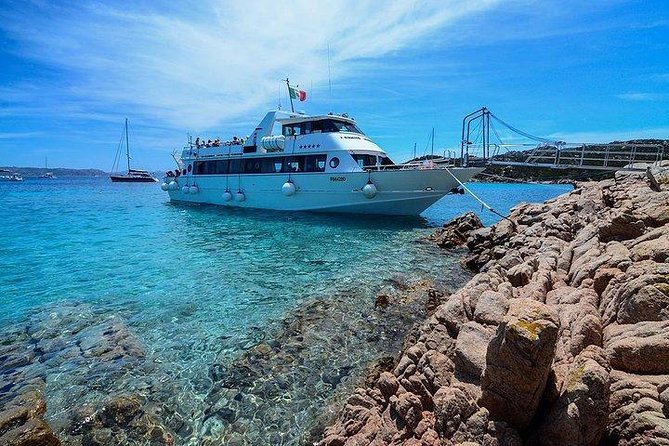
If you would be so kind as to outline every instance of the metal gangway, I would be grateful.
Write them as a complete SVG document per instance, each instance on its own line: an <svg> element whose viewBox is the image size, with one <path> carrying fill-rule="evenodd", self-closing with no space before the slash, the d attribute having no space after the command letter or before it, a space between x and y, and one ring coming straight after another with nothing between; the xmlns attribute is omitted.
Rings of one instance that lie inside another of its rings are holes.
<svg viewBox="0 0 669 446"><path fill-rule="evenodd" d="M462 165L489 165L535 167L558 169L619 170L645 170L648 165L658 165L665 160L669 165L669 145L661 141L635 140L627 142L597 143L570 143L554 139L535 136L512 126L493 114L488 108L484 107L464 117L462 125L461 159ZM524 142L504 143L494 123L502 126L512 135L522 138ZM495 138L496 142L491 142L491 131Z"/></svg>

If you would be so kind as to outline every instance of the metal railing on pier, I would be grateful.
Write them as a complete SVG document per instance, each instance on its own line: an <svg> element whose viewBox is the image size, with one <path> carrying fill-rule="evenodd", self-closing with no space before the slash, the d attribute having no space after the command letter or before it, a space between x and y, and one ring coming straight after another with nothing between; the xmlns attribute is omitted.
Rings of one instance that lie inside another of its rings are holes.
<svg viewBox="0 0 669 446"><path fill-rule="evenodd" d="M624 144L612 143L610 144L582 144L576 147L539 146L524 153L525 159L521 160L518 155L523 152L496 155L487 160L490 165L503 165L537 167L560 169L616 170L645 170L647 165L658 164L669 155L662 144Z"/></svg>
<svg viewBox="0 0 669 446"><path fill-rule="evenodd" d="M461 165L496 165L561 169L614 170L645 170L648 165L658 165L663 161L669 163L669 142L662 140L634 140L626 142L598 143L569 143L533 135L512 126L493 114L488 108L484 107L464 117L462 125L461 156ZM506 130L505 138L524 139L526 144L505 144L496 128L495 122ZM491 142L491 134L498 140L499 144Z"/></svg>

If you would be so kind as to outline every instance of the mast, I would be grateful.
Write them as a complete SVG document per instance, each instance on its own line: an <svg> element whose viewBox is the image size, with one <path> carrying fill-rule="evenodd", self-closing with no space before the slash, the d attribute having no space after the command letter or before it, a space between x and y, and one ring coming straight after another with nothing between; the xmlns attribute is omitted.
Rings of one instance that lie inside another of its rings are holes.
<svg viewBox="0 0 669 446"><path fill-rule="evenodd" d="M128 120L129 119L125 118L125 127L126 145L126 149L127 161L128 173L130 170L130 159L129 146L128 127Z"/></svg>
<svg viewBox="0 0 669 446"><path fill-rule="evenodd" d="M327 47L328 65L328 75L329 95L329 106L330 110L328 111L332 112L332 90L331 77L330 56L330 45L329 42Z"/></svg>
<svg viewBox="0 0 669 446"><path fill-rule="evenodd" d="M432 143L431 154L433 157L434 153L434 126L432 129Z"/></svg>
<svg viewBox="0 0 669 446"><path fill-rule="evenodd" d="M291 107L291 111L294 112L294 108L293 99L291 92L291 88L289 84L289 80L287 77L286 80L288 90L288 94L290 101Z"/></svg>

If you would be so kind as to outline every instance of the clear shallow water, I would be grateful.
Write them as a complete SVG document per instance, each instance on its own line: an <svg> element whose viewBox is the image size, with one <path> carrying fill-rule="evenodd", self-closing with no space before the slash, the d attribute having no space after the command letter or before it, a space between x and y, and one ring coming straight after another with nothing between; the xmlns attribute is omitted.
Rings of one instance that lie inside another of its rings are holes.
<svg viewBox="0 0 669 446"><path fill-rule="evenodd" d="M424 213L423 219L303 214L171 205L160 188L149 185L113 185L105 178L85 179L27 180L23 183L0 183L0 194L3 198L3 229L0 233L0 324L42 304L64 299L134 304L144 307L156 306L156 311L170 311L159 307L161 303L203 302L213 297L234 296L221 311L243 318L235 323L253 319L258 312L279 311L286 305L286 298L278 302L268 297L268 290L293 290L297 296L316 285L328 288L324 281L350 281L356 276L362 279L380 257L387 266L407 266L404 243L413 241L425 227L441 225L453 217L468 211L478 212L485 224L492 224L500 218L484 209L469 195L447 196ZM569 190L570 186L474 183L468 187L503 214L521 201L540 202ZM262 306L262 311L240 312L243 308Z"/></svg>
<svg viewBox="0 0 669 446"><path fill-rule="evenodd" d="M0 236L0 335L29 317L36 321L75 303L84 303L77 318L96 320L119 317L127 324L159 371L160 379L174 383L178 389L173 397L189 409L194 420L202 415L197 404L203 402L209 389L207 372L212 363L234 358L258 341L258 333L306 300L356 289L361 297L373 297L382 280L407 271L417 271L418 276L439 276L454 266L457 258L435 254L414 240L429 232L429 225L438 225L466 211L480 211L480 205L468 195L448 196L424 213L423 218L396 218L283 213L246 210L230 210L209 206L172 206L157 185L112 184L105 178L87 179L28 179L23 183L0 183L4 224ZM520 201L543 201L571 189L567 186L487 184L476 183L470 189L503 214ZM53 419L80 403L72 390L77 373L59 363L54 369L45 368L50 411ZM480 214L485 224L491 224L499 218L486 211ZM116 381L115 387L129 386L132 376ZM96 398L89 391L81 390L79 399ZM48 386L57 375L59 386Z"/></svg>

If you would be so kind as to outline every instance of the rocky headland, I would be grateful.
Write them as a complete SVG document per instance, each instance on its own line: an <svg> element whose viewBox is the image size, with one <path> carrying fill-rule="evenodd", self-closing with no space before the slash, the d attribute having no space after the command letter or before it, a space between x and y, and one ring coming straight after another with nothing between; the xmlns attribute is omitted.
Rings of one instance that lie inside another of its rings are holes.
<svg viewBox="0 0 669 446"><path fill-rule="evenodd" d="M430 238L445 250L464 242L470 250L464 262L477 273L466 285L446 299L406 343L402 355L373 382L358 388L349 396L333 424L325 430L320 446L385 445L429 446L478 445L669 445L669 216L669 189L666 172L631 174L619 172L613 179L578 184L575 191L542 204L517 206L508 218L491 227L477 229L472 217L455 221Z"/></svg>

